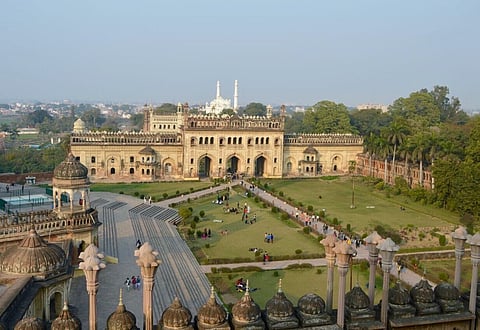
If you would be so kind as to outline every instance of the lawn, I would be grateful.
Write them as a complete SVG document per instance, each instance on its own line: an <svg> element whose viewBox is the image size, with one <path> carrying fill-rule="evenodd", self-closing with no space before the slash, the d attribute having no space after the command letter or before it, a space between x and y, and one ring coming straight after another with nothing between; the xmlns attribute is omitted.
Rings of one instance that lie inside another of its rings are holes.
<svg viewBox="0 0 480 330"><path fill-rule="evenodd" d="M424 260L420 261L419 271L425 271L428 279L435 283L440 283L445 280L449 283L453 283L455 274L455 259L442 259L440 260ZM472 266L471 261L469 257L464 257L462 261L461 274L461 292L469 291L470 289L472 270Z"/></svg>
<svg viewBox="0 0 480 330"><path fill-rule="evenodd" d="M204 181L181 181L179 182L167 182L145 183L95 183L91 185L91 191L102 191L114 193L121 193L133 196L151 196L153 201L165 199L165 196L172 197L180 194L184 194L208 188L214 185L210 182Z"/></svg>
<svg viewBox="0 0 480 330"><path fill-rule="evenodd" d="M191 207L193 211L192 217L197 216L201 219L196 225L195 231L202 233L210 229L211 237L205 239L197 237L186 241L195 252L201 262L213 263L213 259L231 259L240 258L251 261L255 261L255 253L249 249L257 248L268 252L272 260L289 256L297 258L307 255L319 257L324 251L323 247L313 235L305 235L302 227L291 220L282 220L281 213L273 213L270 207L264 207L263 202L256 202L253 197L246 198L242 188L238 187L230 191L229 207L239 207L240 213L225 213L224 208L226 204L219 205L213 202L217 199L216 195L206 197L178 205L177 207ZM249 219L256 215L257 221L251 224L242 221L242 209L246 203L250 208ZM272 233L274 237L274 243L268 243L264 241L265 233ZM183 232L190 227L191 220L184 225ZM200 217L201 211L205 213L204 217Z"/></svg>
<svg viewBox="0 0 480 330"><path fill-rule="evenodd" d="M235 290L234 283L239 277L249 281L249 286L255 290L250 293L255 302L263 309L267 301L272 298L278 289L279 279L282 279L282 290L290 301L295 305L300 297L307 293L315 293L326 300L327 271L327 267L316 267L308 269L293 269L270 271L242 272L237 272L234 268L232 273L227 273L207 274L210 280L226 304L238 301L244 294ZM355 264L353 272L348 271L346 282L346 291L350 290L350 278L352 278L352 284L354 287L357 283L367 295L369 290L366 285L368 281L368 273L365 271L360 271L360 266ZM334 283L333 307L336 308L338 295L338 281L339 277L335 266ZM378 303L381 298L382 279L377 274L376 283L375 303ZM304 262L308 263L308 259Z"/></svg>
<svg viewBox="0 0 480 330"><path fill-rule="evenodd" d="M393 195L388 196L384 192L375 190L373 186L364 183L361 178L356 178L355 187L355 208L351 208L352 200L352 182L350 177L339 177L332 180L323 180L319 178L311 179L271 180L262 180L263 183L267 182L269 187L278 193L282 192L284 198L299 201L306 207L310 205L317 211L325 209L328 220L336 217L345 228L349 223L353 231L358 233L371 232L376 224L387 225L395 229L406 228L409 224L418 227L452 227L459 222L459 216L453 213L427 205L410 201L405 196ZM402 211L400 206L405 207Z"/></svg>

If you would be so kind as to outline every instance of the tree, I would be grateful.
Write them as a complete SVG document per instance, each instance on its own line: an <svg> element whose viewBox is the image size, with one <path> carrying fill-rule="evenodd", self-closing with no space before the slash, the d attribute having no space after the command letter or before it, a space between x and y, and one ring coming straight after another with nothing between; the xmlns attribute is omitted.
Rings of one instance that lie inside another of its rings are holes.
<svg viewBox="0 0 480 330"><path fill-rule="evenodd" d="M459 99L455 97L448 98L449 88L445 86L434 86L434 89L429 93L432 95L434 102L440 111L440 122L450 122L464 119L463 114L465 114L461 109L461 105Z"/></svg>
<svg viewBox="0 0 480 330"><path fill-rule="evenodd" d="M53 121L53 118L47 111L43 110L37 110L28 114L22 118L23 125L30 127L36 127L38 123L39 124L43 123L45 121Z"/></svg>
<svg viewBox="0 0 480 330"><path fill-rule="evenodd" d="M252 116L266 116L267 113L266 106L260 103L251 102L253 103L249 103L243 110L243 114L245 115Z"/></svg>
<svg viewBox="0 0 480 330"><path fill-rule="evenodd" d="M154 113L157 114L172 114L176 113L177 109L177 105L170 103L165 103L160 106L154 109Z"/></svg>
<svg viewBox="0 0 480 330"><path fill-rule="evenodd" d="M399 119L395 119L385 130L384 133L387 140L393 147L392 170L392 177L395 182L395 173L396 175L395 166L395 162L396 156L397 146L402 144L408 132L404 122Z"/></svg>
<svg viewBox="0 0 480 330"><path fill-rule="evenodd" d="M144 114L142 113L139 113L132 115L130 119L130 122L133 127L133 129L137 130L141 130L143 128L144 118Z"/></svg>
<svg viewBox="0 0 480 330"><path fill-rule="evenodd" d="M425 134L419 134L413 137L412 138L412 143L414 146L414 148L412 152L412 160L413 160L419 163L419 181L421 186L423 187L423 168L424 162L426 158L426 154L428 150L429 146L428 140Z"/></svg>
<svg viewBox="0 0 480 330"><path fill-rule="evenodd" d="M289 134L296 133L302 133L306 132L305 127L304 129L303 123L304 113L302 112L294 112L291 116L287 116L285 120L285 133Z"/></svg>
<svg viewBox="0 0 480 330"><path fill-rule="evenodd" d="M348 111L345 105L341 104L337 104L331 101L321 101L316 104L305 112L303 123L307 133L355 133L354 127L350 123Z"/></svg>
<svg viewBox="0 0 480 330"><path fill-rule="evenodd" d="M103 116L98 108L92 108L91 110L85 111L81 117L81 119L85 122L86 126L92 129L95 129L101 126L106 120L105 116Z"/></svg>
<svg viewBox="0 0 480 330"><path fill-rule="evenodd" d="M388 126L392 120L392 117L388 113L384 113L379 109L368 109L364 110L356 110L349 113L351 125L357 130L360 135L364 136L368 136L370 133L379 134L383 127Z"/></svg>

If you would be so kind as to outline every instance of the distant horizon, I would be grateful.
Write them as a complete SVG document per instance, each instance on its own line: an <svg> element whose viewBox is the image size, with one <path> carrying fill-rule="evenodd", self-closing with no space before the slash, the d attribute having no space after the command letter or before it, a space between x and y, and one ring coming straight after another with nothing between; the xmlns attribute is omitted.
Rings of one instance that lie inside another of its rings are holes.
<svg viewBox="0 0 480 330"><path fill-rule="evenodd" d="M81 102L156 104L186 102L202 105L215 99L215 81L221 81L221 96L233 99L234 79L239 81L239 103L312 105L324 99L354 107L360 104L391 104L397 99L424 88L431 90L437 85L449 87L449 97L458 97L464 110L480 110L480 94L477 90L480 83L480 45L477 41L480 28L480 0L466 0L458 2L439 0L388 2L380 0L329 2L306 0L299 2L268 0L260 1L246 0L236 3L218 0L162 2L153 0L138 2L119 0L68 2L59 0L26 2L6 0L0 2L0 41L3 50L0 62L0 100L10 101L35 100L42 102L66 99Z"/></svg>

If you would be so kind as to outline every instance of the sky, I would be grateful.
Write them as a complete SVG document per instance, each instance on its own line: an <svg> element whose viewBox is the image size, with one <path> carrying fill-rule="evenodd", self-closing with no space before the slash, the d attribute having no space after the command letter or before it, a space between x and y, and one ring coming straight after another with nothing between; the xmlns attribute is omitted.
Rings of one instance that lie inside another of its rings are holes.
<svg viewBox="0 0 480 330"><path fill-rule="evenodd" d="M449 86L451 96L459 98L465 110L480 110L480 1L476 0L344 0L274 0L174 0L85 0L79 1L57 0L1 0L0 5L0 101L57 101L123 103L178 103L203 104L216 98L216 82L220 80L222 97L233 99L234 79L239 81L239 105L255 102L274 105L287 104L312 105L322 100L329 100L351 106L366 103L390 104L397 99L424 88L431 90L436 85Z"/></svg>

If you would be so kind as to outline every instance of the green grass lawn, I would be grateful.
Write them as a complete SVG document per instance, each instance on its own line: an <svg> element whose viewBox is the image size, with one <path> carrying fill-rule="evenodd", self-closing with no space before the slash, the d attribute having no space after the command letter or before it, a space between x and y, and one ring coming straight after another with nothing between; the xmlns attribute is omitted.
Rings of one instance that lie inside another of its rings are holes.
<svg viewBox="0 0 480 330"><path fill-rule="evenodd" d="M455 275L455 259L443 259L439 260L424 260L420 261L419 272L426 271L426 277L430 280L435 283L440 283L446 278L447 283L453 283ZM462 261L461 280L461 290L462 292L470 290L471 277L472 273L472 266L471 261L469 257L465 257Z"/></svg>
<svg viewBox="0 0 480 330"><path fill-rule="evenodd" d="M275 257L284 256L316 255L323 254L324 248L313 235L305 235L301 227L291 220L281 220L281 213L272 213L270 207L264 208L262 202L256 203L254 198L247 198L240 188L231 191L229 203L230 208L239 205L241 210L246 202L250 209L249 217L257 216L257 221L252 224L245 224L242 220L242 213L224 213L225 204L221 205L213 203L217 196L210 196L179 205L176 207L190 207L194 210L192 216L199 215L202 210L206 214L196 226L195 230L203 232L206 228L212 232L211 238L204 239L198 238L186 241L192 249L197 251L196 255L201 259L205 258L211 262L214 259L224 259L245 258L255 261L255 253L248 250L252 248L259 248L265 251L265 249L274 261ZM264 238L265 232L274 234L274 243L265 243ZM297 250L301 250L301 255L296 254ZM221 234L228 230L228 234ZM199 254L200 249L203 253Z"/></svg>
<svg viewBox="0 0 480 330"><path fill-rule="evenodd" d="M268 182L268 186L273 188L276 193L282 192L286 199L290 198L297 201L301 201L305 208L310 204L316 212L326 208L327 219L337 218L344 228L350 223L353 231L358 233L369 232L378 224L387 225L393 228L404 228L408 225L413 225L417 227L438 227L449 226L459 223L459 216L453 213L427 205L411 202L406 197L398 195L387 196L384 192L375 190L373 186L364 183L361 178L357 178L355 184L355 208L350 208L352 197L352 180L347 177L339 177L333 180L323 180L319 178L311 179L275 180L262 180L262 182ZM400 210L400 206L406 207L404 211Z"/></svg>
<svg viewBox="0 0 480 330"><path fill-rule="evenodd" d="M214 186L211 182L203 181L182 181L180 182L168 182L146 183L95 183L91 185L91 191L102 191L116 193L121 193L133 196L151 196L153 201L165 199L163 194L167 194L167 197L172 197L180 194L184 194Z"/></svg>
<svg viewBox="0 0 480 330"><path fill-rule="evenodd" d="M225 303L237 301L243 296L243 292L237 292L234 286L235 282L239 277L249 281L250 288L257 289L250 294L255 302L263 309L267 301L272 298L278 289L279 279L282 279L282 290L295 306L300 297L308 293L316 293L326 301L327 267L315 267L310 269L291 269L271 271L243 272L238 272L234 271L230 273L208 274L210 280ZM353 273L348 272L346 280L346 290L350 291L350 277L352 281L354 287L357 283L367 295L369 290L366 285L368 281L368 273L365 271L360 271L358 265L354 265ZM336 309L338 294L338 281L339 277L335 266L334 280L334 288L333 305ZM375 304L381 299L382 285L382 281L381 277L377 275L376 282Z"/></svg>

